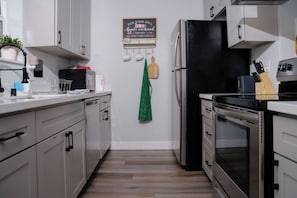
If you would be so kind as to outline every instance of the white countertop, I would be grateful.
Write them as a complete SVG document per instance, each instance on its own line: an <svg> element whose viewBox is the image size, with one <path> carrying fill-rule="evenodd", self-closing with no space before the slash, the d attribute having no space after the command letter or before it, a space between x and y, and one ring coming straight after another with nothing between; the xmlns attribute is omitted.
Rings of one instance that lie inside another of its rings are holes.
<svg viewBox="0 0 297 198"><path fill-rule="evenodd" d="M274 101L276 102L270 101L272 102L268 102L268 110L269 110L282 113L289 114L297 116L297 101Z"/></svg>
<svg viewBox="0 0 297 198"><path fill-rule="evenodd" d="M1 98L0 96L0 114L12 113L13 112L22 111L37 108L64 103L81 100L88 98L110 94L111 94L111 91L104 91L102 92L92 92L84 94L70 95L65 94L55 95L51 96L50 94L48 97L45 95L39 97L38 95L33 96L33 98L20 98L16 97L15 99L9 99Z"/></svg>

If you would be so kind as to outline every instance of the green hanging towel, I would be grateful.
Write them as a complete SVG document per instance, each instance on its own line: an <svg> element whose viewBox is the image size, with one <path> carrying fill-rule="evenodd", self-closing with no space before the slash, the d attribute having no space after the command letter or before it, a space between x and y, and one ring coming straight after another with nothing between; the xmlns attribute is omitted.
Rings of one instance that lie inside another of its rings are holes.
<svg viewBox="0 0 297 198"><path fill-rule="evenodd" d="M151 93L150 88L151 90L151 85L148 76L147 60L145 59L143 76L141 92L140 102L138 120L141 121L150 121L152 120L151 101Z"/></svg>

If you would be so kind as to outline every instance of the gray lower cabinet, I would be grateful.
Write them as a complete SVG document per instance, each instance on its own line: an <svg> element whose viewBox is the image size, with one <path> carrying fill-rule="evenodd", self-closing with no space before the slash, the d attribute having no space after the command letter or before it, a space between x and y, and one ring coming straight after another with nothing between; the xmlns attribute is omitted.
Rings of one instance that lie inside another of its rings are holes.
<svg viewBox="0 0 297 198"><path fill-rule="evenodd" d="M86 182L85 153L85 133L84 106L82 101L72 103L44 109L36 112L36 120L37 142L38 140L37 149L38 185L38 191L39 197L46 197L50 198L55 197L63 197L72 198L77 197L80 191Z"/></svg>
<svg viewBox="0 0 297 198"><path fill-rule="evenodd" d="M37 185L36 162L36 147L32 146L24 151L13 156L4 161L0 162L0 197L7 198L15 198L19 197L26 198L37 198Z"/></svg>
<svg viewBox="0 0 297 198"><path fill-rule="evenodd" d="M275 198L295 198L297 194L297 155L296 151L297 145L297 134L296 130L297 126L297 117L290 116L286 115L273 115L273 121L274 153L275 151L274 158L275 161L274 176L275 191L274 192Z"/></svg>
<svg viewBox="0 0 297 198"><path fill-rule="evenodd" d="M101 157L103 158L106 153L109 149L111 145L111 111L110 105L111 95L105 95L107 96L102 96L100 99L100 137L101 141L100 145L101 149Z"/></svg>
<svg viewBox="0 0 297 198"><path fill-rule="evenodd" d="M203 99L202 101L201 99L201 104L202 124L202 167L206 174L212 182L213 174L214 152L214 137L215 135L214 130L214 126L212 116L212 101Z"/></svg>
<svg viewBox="0 0 297 198"><path fill-rule="evenodd" d="M39 197L46 197L50 198L55 197L77 197L82 188L86 182L85 167L85 128L84 121L80 122L37 144L38 177L38 187Z"/></svg>

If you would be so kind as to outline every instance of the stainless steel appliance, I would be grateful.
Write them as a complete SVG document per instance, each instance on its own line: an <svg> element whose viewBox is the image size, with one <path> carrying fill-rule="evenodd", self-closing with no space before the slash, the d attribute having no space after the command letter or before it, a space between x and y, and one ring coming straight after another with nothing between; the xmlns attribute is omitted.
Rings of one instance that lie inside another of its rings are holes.
<svg viewBox="0 0 297 198"><path fill-rule="evenodd" d="M100 104L99 106L100 102L99 96L94 98L86 99L85 101L85 105L86 127L86 153L85 151L86 157L86 174L88 180L99 162L101 157L101 150L100 141L102 141L100 135Z"/></svg>
<svg viewBox="0 0 297 198"><path fill-rule="evenodd" d="M59 74L58 75L60 79L72 80L71 86L71 90L80 89L88 89L92 92L96 90L96 76L95 71L86 70L82 69L65 69L63 70L59 70Z"/></svg>
<svg viewBox="0 0 297 198"><path fill-rule="evenodd" d="M288 1L289 0L232 0L231 3L233 5L238 5L236 4L243 5L279 5L284 3Z"/></svg>
<svg viewBox="0 0 297 198"><path fill-rule="evenodd" d="M274 95L257 95L253 94L231 95L218 95L214 96L215 144L214 183L215 197L273 197L275 188L273 175L274 175L273 141L273 137L271 133L272 129L272 112L267 110L267 101L284 101L297 100L297 58L281 60L278 66L277 78L280 82L279 87L279 93Z"/></svg>
<svg viewBox="0 0 297 198"><path fill-rule="evenodd" d="M262 138L264 131L264 112L244 108L225 104L214 103L215 137L215 154L214 173L215 179L221 184L214 187L217 198L220 192L225 190L229 196L238 198L245 197L263 197L264 186L263 169L264 143Z"/></svg>
<svg viewBox="0 0 297 198"><path fill-rule="evenodd" d="M199 93L220 93L224 92L233 93L237 93L237 76L241 75L245 75L249 73L250 50L242 50L229 49L227 45L227 35L226 22L222 21L208 21L180 20L176 25L171 35L172 65L172 120L173 142L173 149L177 159L181 166L188 170L202 170L202 145L201 106L199 98Z"/></svg>

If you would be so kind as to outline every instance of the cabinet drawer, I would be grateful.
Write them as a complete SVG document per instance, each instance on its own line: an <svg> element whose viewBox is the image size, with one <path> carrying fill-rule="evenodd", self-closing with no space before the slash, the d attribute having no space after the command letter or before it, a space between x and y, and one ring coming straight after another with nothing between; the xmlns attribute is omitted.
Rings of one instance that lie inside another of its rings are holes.
<svg viewBox="0 0 297 198"><path fill-rule="evenodd" d="M203 139L203 143L205 143L213 152L214 148L214 134L213 121L210 119L204 116L202 118L202 123Z"/></svg>
<svg viewBox="0 0 297 198"><path fill-rule="evenodd" d="M212 101L205 100L201 100L201 113L202 115L208 117L206 118L212 119Z"/></svg>
<svg viewBox="0 0 297 198"><path fill-rule="evenodd" d="M213 172L213 162L214 156L213 152L209 150L205 144L203 144L202 155L202 165L203 169L209 178L211 180L212 180Z"/></svg>
<svg viewBox="0 0 297 198"><path fill-rule="evenodd" d="M10 156L32 145L36 142L35 125L34 119L35 120L34 112L30 112L28 113L18 114L0 118L0 159L1 160Z"/></svg>
<svg viewBox="0 0 297 198"><path fill-rule="evenodd" d="M110 106L111 95L104 95L106 96L101 96L100 99L100 110L102 110L108 107L109 106Z"/></svg>
<svg viewBox="0 0 297 198"><path fill-rule="evenodd" d="M84 107L83 102L78 102L74 103L50 108L42 110L36 112L36 120L37 140L38 142L67 128L84 119Z"/></svg>
<svg viewBox="0 0 297 198"><path fill-rule="evenodd" d="M297 130L296 132L297 124L296 119L280 116L273 116L273 127L274 143L274 151L291 159L297 162L297 155L296 151L297 147Z"/></svg>

